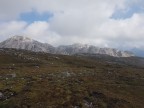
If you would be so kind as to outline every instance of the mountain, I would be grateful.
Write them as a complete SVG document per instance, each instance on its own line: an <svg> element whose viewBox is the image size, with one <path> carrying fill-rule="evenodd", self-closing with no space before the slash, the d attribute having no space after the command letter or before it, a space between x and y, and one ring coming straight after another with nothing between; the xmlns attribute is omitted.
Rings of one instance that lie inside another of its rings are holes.
<svg viewBox="0 0 144 108"><path fill-rule="evenodd" d="M144 52L143 48L139 49L141 48L134 48L130 50L137 56L144 57Z"/></svg>
<svg viewBox="0 0 144 108"><path fill-rule="evenodd" d="M41 43L32 39L28 38L29 37L18 36L14 36L0 43L0 48L10 48L21 49L28 50L36 52L43 52L54 53L54 47L46 43Z"/></svg>
<svg viewBox="0 0 144 108"><path fill-rule="evenodd" d="M126 51L121 51L116 49L110 48L100 48L95 46L89 45L83 44L85 45L81 44L72 44L74 45L63 46L59 46L57 49L57 53L62 54L67 54L71 55L76 54L86 53L91 54L103 54L112 56L117 57L127 57L134 56L134 54L130 52Z"/></svg>
<svg viewBox="0 0 144 108"><path fill-rule="evenodd" d="M101 54L88 54L85 53L81 54L76 54L74 55L80 58L87 58L95 61L96 60L97 61L106 62L112 65L116 64L119 65L128 66L137 67L142 68L140 67L144 68L144 58L142 57L135 56L129 57L117 57Z"/></svg>
<svg viewBox="0 0 144 108"><path fill-rule="evenodd" d="M103 54L112 56L117 57L129 57L134 56L134 54L130 52L126 51L121 51L116 49L110 48L100 48L95 46L83 44L76 44L64 46L53 47L52 45L46 43L42 43L34 40L27 37L19 36L14 36L0 43L0 48L10 48L21 49L28 50L36 52L43 52L57 54L69 55L85 53L90 54Z"/></svg>

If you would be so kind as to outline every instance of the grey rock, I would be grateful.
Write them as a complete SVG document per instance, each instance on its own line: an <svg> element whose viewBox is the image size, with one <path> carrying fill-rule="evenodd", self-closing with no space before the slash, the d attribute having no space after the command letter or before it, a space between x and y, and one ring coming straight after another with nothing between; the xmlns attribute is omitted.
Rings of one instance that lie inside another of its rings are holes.
<svg viewBox="0 0 144 108"><path fill-rule="evenodd" d="M42 43L34 40L27 37L19 36L14 36L0 43L0 48L8 48L21 49L28 50L36 52L43 52L55 54L60 54L67 55L80 54L84 53L91 54L104 54L116 57L130 57L135 55L131 52L125 51L121 51L117 49L109 48L100 48L95 46L84 44L76 44L64 46L53 47L52 45L46 43Z"/></svg>
<svg viewBox="0 0 144 108"><path fill-rule="evenodd" d="M53 53L54 51L54 47L46 43L42 43L34 40L27 37L19 36L14 36L0 43L0 48L8 48L21 49L28 50L36 52L46 52Z"/></svg>

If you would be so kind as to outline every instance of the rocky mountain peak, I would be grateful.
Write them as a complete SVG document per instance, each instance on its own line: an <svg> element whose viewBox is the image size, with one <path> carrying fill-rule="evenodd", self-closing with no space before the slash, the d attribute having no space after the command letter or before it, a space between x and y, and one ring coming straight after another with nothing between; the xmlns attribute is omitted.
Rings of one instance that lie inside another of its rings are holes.
<svg viewBox="0 0 144 108"><path fill-rule="evenodd" d="M23 36L14 36L0 43L0 48L8 48L21 49L37 52L47 52L51 53L49 52L54 52L54 49L51 45L39 42L30 38Z"/></svg>
<svg viewBox="0 0 144 108"><path fill-rule="evenodd" d="M86 44L76 43L74 44L71 45L71 46L79 48L89 47L91 45Z"/></svg>
<svg viewBox="0 0 144 108"><path fill-rule="evenodd" d="M65 45L57 47L53 47L52 45L46 43L42 43L35 40L31 39L27 37L21 36L14 36L0 43L0 48L10 48L21 49L28 50L36 52L43 52L57 54L71 55L76 54L80 54L84 53L91 54L103 54L112 56L117 57L129 57L134 56L134 54L130 52L124 51L120 51L116 49L110 48L100 48L92 45L82 44L77 43L75 44L69 45Z"/></svg>
<svg viewBox="0 0 144 108"><path fill-rule="evenodd" d="M11 36L10 40L17 41L30 42L32 42L34 40L30 38L29 37L16 35L12 37Z"/></svg>

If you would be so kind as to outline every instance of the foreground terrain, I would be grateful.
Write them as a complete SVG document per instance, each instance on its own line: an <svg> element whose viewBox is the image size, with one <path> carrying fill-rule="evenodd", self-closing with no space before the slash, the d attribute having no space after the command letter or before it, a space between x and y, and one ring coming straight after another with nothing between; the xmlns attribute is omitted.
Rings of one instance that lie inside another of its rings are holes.
<svg viewBox="0 0 144 108"><path fill-rule="evenodd" d="M143 58L138 58L134 57L128 58L116 58L104 55L90 55L82 54L70 56L60 55L55 55L43 53L36 53L22 50L6 49L0 49L0 108L143 108L144 104L144 77Z"/></svg>

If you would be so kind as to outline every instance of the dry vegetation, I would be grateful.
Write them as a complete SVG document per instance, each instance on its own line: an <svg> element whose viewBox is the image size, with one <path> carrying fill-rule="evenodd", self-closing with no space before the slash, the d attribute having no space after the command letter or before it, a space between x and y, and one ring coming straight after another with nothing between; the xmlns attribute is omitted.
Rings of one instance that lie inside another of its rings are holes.
<svg viewBox="0 0 144 108"><path fill-rule="evenodd" d="M5 49L0 51L0 108L143 108L144 104L144 68L133 64L131 64L132 58L126 58L125 60L130 62L123 63L121 59L117 60L112 60L112 58L106 60L104 56L95 57L75 56L54 55L50 54L40 53L36 53L25 51L21 51L10 49Z"/></svg>

